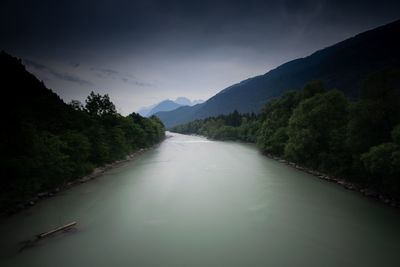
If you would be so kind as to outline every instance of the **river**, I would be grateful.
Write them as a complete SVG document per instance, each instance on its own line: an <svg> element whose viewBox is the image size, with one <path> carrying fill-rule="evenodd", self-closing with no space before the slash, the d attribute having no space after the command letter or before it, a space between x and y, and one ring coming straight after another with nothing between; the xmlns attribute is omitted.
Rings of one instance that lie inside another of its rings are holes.
<svg viewBox="0 0 400 267"><path fill-rule="evenodd" d="M0 221L0 266L39 266L95 266L182 267L201 266L208 267L247 266L400 266L400 212L338 186L319 179L261 155L253 145L239 143L210 141L205 138L168 133L169 137L159 146L87 183L75 187L43 201L29 209ZM22 242L42 232L72 221L78 221L77 229L42 240L32 247L19 251Z"/></svg>

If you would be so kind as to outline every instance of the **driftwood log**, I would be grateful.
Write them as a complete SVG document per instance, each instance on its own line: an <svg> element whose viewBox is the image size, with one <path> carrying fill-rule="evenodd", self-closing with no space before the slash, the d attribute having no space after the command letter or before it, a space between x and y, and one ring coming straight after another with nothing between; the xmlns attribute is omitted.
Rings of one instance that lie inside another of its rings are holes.
<svg viewBox="0 0 400 267"><path fill-rule="evenodd" d="M33 239L20 242L21 247L19 248L19 252L32 247L38 242L41 240L54 234L57 233L68 230L72 228L78 224L75 221L62 226L61 226L46 232L36 235L37 236Z"/></svg>
<svg viewBox="0 0 400 267"><path fill-rule="evenodd" d="M62 231L67 230L75 226L76 226L77 222L76 223L75 221L70 223L56 228L51 230L37 235L37 239L42 239L54 234Z"/></svg>

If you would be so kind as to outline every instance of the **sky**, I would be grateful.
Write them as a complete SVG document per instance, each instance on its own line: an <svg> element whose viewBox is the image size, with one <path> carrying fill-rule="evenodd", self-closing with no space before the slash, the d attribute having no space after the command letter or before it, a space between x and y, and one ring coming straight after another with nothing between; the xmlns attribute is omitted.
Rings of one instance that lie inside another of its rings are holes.
<svg viewBox="0 0 400 267"><path fill-rule="evenodd" d="M263 1L252 0L240 1L197 0L193 1L146 0L140 1L116 0L111 1L91 0L58 0L3 0L0 9L0 49L22 59L28 70L33 73L67 102L73 99L83 101L91 91L103 94L108 93L120 112L125 115L165 99L174 99L180 96L206 100L225 88L247 78L262 74L290 60L305 56L364 31L400 19L400 1L344 1L340 0L312 1L293 0Z"/></svg>

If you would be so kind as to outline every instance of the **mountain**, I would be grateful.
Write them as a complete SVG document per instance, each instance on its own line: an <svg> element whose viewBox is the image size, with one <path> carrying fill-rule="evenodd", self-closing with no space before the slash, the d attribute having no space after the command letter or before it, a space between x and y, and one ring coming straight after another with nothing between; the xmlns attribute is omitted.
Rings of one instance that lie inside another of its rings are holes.
<svg viewBox="0 0 400 267"><path fill-rule="evenodd" d="M183 105L181 105L173 101L168 99L169 100L165 100L159 103L148 112L147 116L150 116L158 112L163 111L170 111L175 109Z"/></svg>
<svg viewBox="0 0 400 267"><path fill-rule="evenodd" d="M259 112L268 100L278 96L287 90L297 90L303 87L310 80L322 80L327 88L335 88L341 90L350 98L357 98L364 80L372 73L387 68L400 68L400 63L400 20L391 23L357 35L334 45L318 51L304 58L300 58L286 63L262 75L250 78L223 90L202 104L187 108L181 108L168 112L160 112L156 114L168 128L190 121L232 112L236 109L241 113L252 112Z"/></svg>
<svg viewBox="0 0 400 267"><path fill-rule="evenodd" d="M185 97L179 97L174 101L168 99L161 102L157 104L152 105L148 107L142 107L138 112L140 115L149 117L150 116L158 112L171 111L176 109L182 106L191 106L205 102L202 100L195 100L191 101L191 100Z"/></svg>
<svg viewBox="0 0 400 267"><path fill-rule="evenodd" d="M183 106L191 106L192 104L191 100L185 97L178 97L174 102Z"/></svg>
<svg viewBox="0 0 400 267"><path fill-rule="evenodd" d="M183 123L188 122L197 118L197 113L203 106L203 104L198 104L194 106L183 106L171 111L167 111L159 112L155 114L154 115L161 119L161 120L167 128L175 126Z"/></svg>
<svg viewBox="0 0 400 267"><path fill-rule="evenodd" d="M192 101L189 99L185 97L178 97L174 102L179 104L183 106L194 106L194 105L203 103L205 101L198 99L199 100L194 100Z"/></svg>
<svg viewBox="0 0 400 267"><path fill-rule="evenodd" d="M153 104L153 105L147 107L143 107L138 110L137 113L139 113L141 116L146 117L149 113L157 104Z"/></svg>
<svg viewBox="0 0 400 267"><path fill-rule="evenodd" d="M1 50L0 55L0 67L1 79L0 79L3 97L8 100L3 102L0 109L5 127L0 135L2 141L6 136L11 136L18 137L20 129L15 133L7 135L7 131L11 129L16 129L22 121L28 124L34 123L37 128L43 128L50 129L55 131L63 128L61 121L66 120L70 112L70 107L56 94L45 86L43 82L38 80L35 76L27 71L21 60L13 57Z"/></svg>
<svg viewBox="0 0 400 267"><path fill-rule="evenodd" d="M204 100L198 99L197 100L193 100L191 106L194 106L195 105L204 103Z"/></svg>

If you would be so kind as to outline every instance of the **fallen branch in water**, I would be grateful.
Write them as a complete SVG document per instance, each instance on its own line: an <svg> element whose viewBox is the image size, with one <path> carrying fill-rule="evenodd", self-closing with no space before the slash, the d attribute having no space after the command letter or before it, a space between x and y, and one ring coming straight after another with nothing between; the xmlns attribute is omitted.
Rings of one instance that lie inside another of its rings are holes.
<svg viewBox="0 0 400 267"><path fill-rule="evenodd" d="M61 226L46 232L36 235L37 236L33 239L24 241L20 243L21 245L19 252L20 252L28 248L30 248L34 246L37 242L54 234L61 232L70 230L75 226L78 224L75 221L62 226Z"/></svg>
<svg viewBox="0 0 400 267"><path fill-rule="evenodd" d="M38 235L37 234L37 239L40 239L45 238L58 232L62 231L67 230L75 226L76 226L77 222L73 221L75 222L72 222L63 226L56 228L47 232L42 233Z"/></svg>

